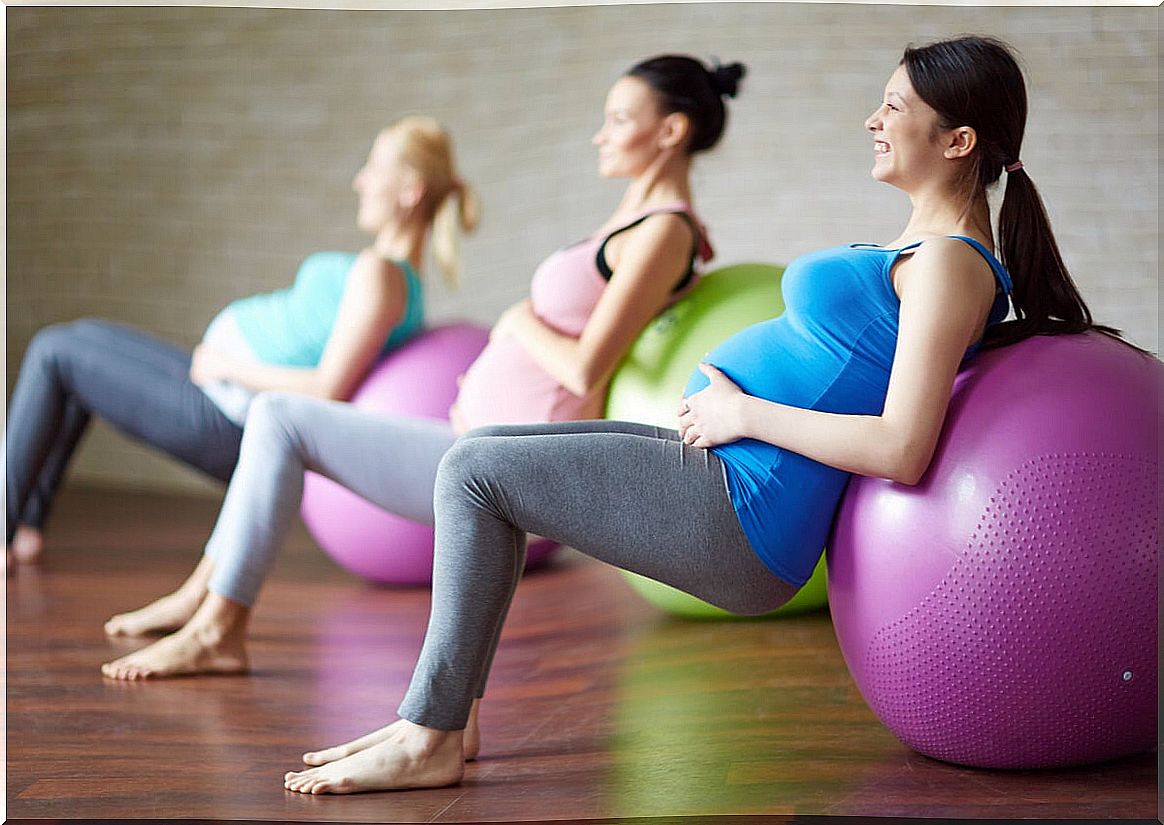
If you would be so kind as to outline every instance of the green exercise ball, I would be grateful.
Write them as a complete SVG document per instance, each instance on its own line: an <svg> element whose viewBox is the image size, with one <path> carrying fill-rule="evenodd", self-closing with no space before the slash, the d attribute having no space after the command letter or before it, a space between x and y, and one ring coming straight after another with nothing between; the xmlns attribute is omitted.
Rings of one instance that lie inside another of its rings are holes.
<svg viewBox="0 0 1164 825"><path fill-rule="evenodd" d="M704 356L721 342L750 325L775 317L784 311L780 288L783 267L766 264L738 264L708 273L690 293L661 314L644 329L611 379L605 415L609 419L632 421L674 428L679 401L693 371ZM631 585L646 600L666 612L689 618L725 618L733 615L674 588L631 573L624 574ZM824 557L809 580L793 599L768 616L786 615L821 608L827 603Z"/></svg>

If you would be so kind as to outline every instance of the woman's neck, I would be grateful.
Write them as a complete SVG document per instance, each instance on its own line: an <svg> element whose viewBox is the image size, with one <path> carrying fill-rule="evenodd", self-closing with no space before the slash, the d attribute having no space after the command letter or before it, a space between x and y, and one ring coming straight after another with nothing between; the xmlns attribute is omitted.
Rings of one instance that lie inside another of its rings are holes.
<svg viewBox="0 0 1164 825"><path fill-rule="evenodd" d="M378 232L372 245L378 254L385 258L406 261L417 271L421 269L428 224L417 221L404 224L389 223Z"/></svg>
<svg viewBox="0 0 1164 825"><path fill-rule="evenodd" d="M978 191L969 202L963 193L926 194L911 196L912 211L908 222L900 237L889 246L897 247L934 237L961 235L974 238L992 248L994 243L988 202L984 191Z"/></svg>
<svg viewBox="0 0 1164 825"><path fill-rule="evenodd" d="M623 219L658 206L679 202L690 202L691 196L688 172L690 164L689 158L681 153L663 154L654 164L630 182L615 214L616 219Z"/></svg>

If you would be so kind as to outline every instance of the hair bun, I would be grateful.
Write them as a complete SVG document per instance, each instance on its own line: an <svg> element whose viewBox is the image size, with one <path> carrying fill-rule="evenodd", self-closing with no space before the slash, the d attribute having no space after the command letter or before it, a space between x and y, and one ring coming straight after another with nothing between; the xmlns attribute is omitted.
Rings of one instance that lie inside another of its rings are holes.
<svg viewBox="0 0 1164 825"><path fill-rule="evenodd" d="M733 99L738 92L739 80L746 75L746 67L738 62L727 64L720 64L716 62L714 66L709 72L710 79L713 87L719 94Z"/></svg>

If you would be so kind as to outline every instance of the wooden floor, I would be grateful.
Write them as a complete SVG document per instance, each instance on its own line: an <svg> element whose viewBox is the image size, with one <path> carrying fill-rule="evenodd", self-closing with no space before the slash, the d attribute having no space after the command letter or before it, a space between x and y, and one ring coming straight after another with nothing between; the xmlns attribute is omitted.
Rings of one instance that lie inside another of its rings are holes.
<svg viewBox="0 0 1164 825"><path fill-rule="evenodd" d="M846 672L826 613L760 622L695 623L668 619L638 600L615 572L567 550L549 567L527 577L516 597L482 711L484 750L461 786L442 790L309 798L282 790L281 777L303 750L346 740L391 720L417 654L427 616L428 592L369 587L332 565L301 531L295 534L258 606L253 628L253 674L132 684L102 680L99 664L136 646L105 640L100 625L109 614L139 605L177 584L195 561L217 508L205 500L73 490L62 497L49 538L52 552L41 569L23 569L7 582L7 815L12 818L134 818L410 822L589 820L687 815L708 822L730 814L978 818L1118 818L1152 820L1157 816L1156 757L1152 754L1083 769L1049 772L990 772L935 762L904 747L870 713Z"/></svg>

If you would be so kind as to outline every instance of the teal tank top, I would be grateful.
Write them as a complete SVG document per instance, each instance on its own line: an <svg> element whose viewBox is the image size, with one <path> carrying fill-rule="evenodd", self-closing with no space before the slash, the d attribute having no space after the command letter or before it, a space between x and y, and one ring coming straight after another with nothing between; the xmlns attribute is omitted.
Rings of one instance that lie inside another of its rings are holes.
<svg viewBox="0 0 1164 825"><path fill-rule="evenodd" d="M301 264L291 287L238 300L229 306L244 337L256 356L265 363L282 366L313 367L318 365L325 346L332 332L350 271L359 255L345 252L319 252L308 256ZM381 355L397 347L421 329L424 318L423 291L419 276L407 261L393 261L403 272L406 284L406 304L403 318L389 333L381 350Z"/></svg>
<svg viewBox="0 0 1164 825"><path fill-rule="evenodd" d="M879 415L883 409L897 340L900 303L890 279L891 267L902 253L917 247L920 242L896 250L860 244L827 249L802 256L786 268L782 284L785 313L745 329L714 349L705 360L717 366L747 394L793 406L831 413ZM759 557L779 578L799 587L808 579L822 551L849 474L785 449L752 438L710 448L724 463L731 500L745 534ZM1005 319L1009 309L1010 277L991 252L974 239L952 235L969 244L989 262L998 283L998 294L990 314L989 325ZM700 391L709 380L697 370L689 381L685 395Z"/></svg>

